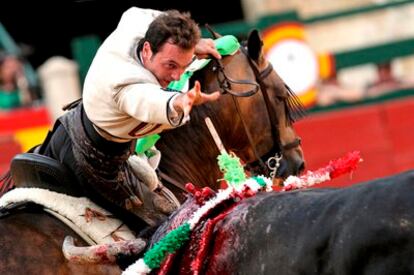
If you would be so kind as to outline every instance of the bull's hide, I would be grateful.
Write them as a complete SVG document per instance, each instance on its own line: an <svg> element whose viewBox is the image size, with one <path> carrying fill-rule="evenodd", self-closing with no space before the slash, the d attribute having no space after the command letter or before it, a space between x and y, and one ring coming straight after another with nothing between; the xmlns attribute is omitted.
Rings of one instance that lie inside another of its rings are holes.
<svg viewBox="0 0 414 275"><path fill-rule="evenodd" d="M280 193L263 193L240 202L230 214L217 224L210 242L209 254L205 259L203 270L208 274L365 274L414 274L414 171L342 189L313 189ZM190 244L175 257L176 262L173 269L185 274L192 269L188 265L188 254L194 253L190 248L195 246Z"/></svg>

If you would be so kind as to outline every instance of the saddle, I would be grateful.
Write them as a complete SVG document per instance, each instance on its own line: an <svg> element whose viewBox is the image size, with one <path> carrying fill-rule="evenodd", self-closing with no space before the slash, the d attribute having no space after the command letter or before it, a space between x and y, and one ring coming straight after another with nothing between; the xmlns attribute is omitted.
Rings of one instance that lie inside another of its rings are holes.
<svg viewBox="0 0 414 275"><path fill-rule="evenodd" d="M36 147L27 153L18 154L12 159L10 173L13 183L15 187L33 187L45 189L68 195L75 197L85 196L85 190L77 181L73 172L68 169L58 161L50 157L39 154L39 147ZM180 204L173 194L165 187L160 183L155 190L151 191L145 184L141 187L144 204L142 212L144 216L146 212L144 209L146 204L152 207L163 215L169 215L178 208ZM151 217L147 217L146 222L151 225L155 225ZM134 165L131 166L137 178L139 178L134 168ZM134 163L133 158L130 164Z"/></svg>
<svg viewBox="0 0 414 275"><path fill-rule="evenodd" d="M81 196L81 191L79 186L73 173L55 159L36 153L21 153L23 154L18 154L12 159L10 172L15 186L18 187L35 187L49 190L77 197Z"/></svg>

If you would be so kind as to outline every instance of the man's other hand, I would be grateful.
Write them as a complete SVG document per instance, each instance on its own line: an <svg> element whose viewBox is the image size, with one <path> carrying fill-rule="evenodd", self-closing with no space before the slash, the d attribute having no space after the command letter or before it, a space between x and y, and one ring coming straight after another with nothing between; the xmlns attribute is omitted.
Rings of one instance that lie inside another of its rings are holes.
<svg viewBox="0 0 414 275"><path fill-rule="evenodd" d="M200 39L200 40L196 46L195 49L195 54L199 59L208 58L211 56L215 57L213 58L221 59L221 56L217 50L215 46L214 40L207 38L203 39Z"/></svg>

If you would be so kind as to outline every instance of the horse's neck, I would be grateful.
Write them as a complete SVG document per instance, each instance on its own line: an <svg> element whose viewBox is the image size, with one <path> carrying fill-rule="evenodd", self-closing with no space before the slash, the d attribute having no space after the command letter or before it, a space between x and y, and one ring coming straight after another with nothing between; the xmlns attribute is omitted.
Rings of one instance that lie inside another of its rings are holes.
<svg viewBox="0 0 414 275"><path fill-rule="evenodd" d="M228 122L226 123L223 117L219 118L216 116L222 116L221 108L229 109L231 106L222 106L227 104L226 101L220 101L194 107L191 113L191 119L188 124L178 128L163 133L161 139L157 144L158 149L162 151L162 156L160 166L161 171L168 174L172 178L183 184L190 182L197 186L208 186L217 191L219 184L217 181L222 175L217 164L217 157L220 153L215 144L213 139L203 119L208 116L214 121L220 121L224 125L216 125L218 132L227 132L219 128L230 127L234 127ZM209 92L218 90L217 86L211 79L207 78L208 66L202 70L198 72L193 76L203 84L202 91Z"/></svg>
<svg viewBox="0 0 414 275"><path fill-rule="evenodd" d="M163 132L162 137L157 146L162 152L162 157L160 169L168 175L181 183L191 182L198 186L209 186L216 189L216 181L220 174L218 169L216 157L219 153L205 125L199 112L195 111L192 115L190 124L164 133Z"/></svg>

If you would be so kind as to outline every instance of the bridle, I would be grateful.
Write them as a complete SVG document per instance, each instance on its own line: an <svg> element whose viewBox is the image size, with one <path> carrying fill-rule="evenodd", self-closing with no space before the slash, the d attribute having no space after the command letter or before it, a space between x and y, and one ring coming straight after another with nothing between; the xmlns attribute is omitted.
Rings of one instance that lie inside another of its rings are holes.
<svg viewBox="0 0 414 275"><path fill-rule="evenodd" d="M212 69L214 73L216 72L219 85L222 94L229 94L231 95L245 132L256 159L256 160L247 164L246 167L252 169L258 165L262 171L274 178L275 177L282 158L283 158L282 151L290 150L298 147L301 143L301 139L297 137L293 142L283 145L281 144L277 118L275 112L272 111L272 107L269 95L264 81L270 74L273 70L273 65L269 62L265 70L259 71L258 66L254 60L249 55L245 47L241 46L240 50L247 58L255 76L256 82L244 79L240 80L235 80L227 76L224 69L224 66L220 60L214 58L215 64ZM267 113L270 123L273 146L269 152L263 156L259 155L257 150L254 145L252 136L243 117L239 103L236 98L239 97L249 97L255 94L259 91L260 88L265 104ZM252 86L252 89L241 92L234 92L231 88L231 84L240 84ZM266 161L262 161L264 157L268 157Z"/></svg>
<svg viewBox="0 0 414 275"><path fill-rule="evenodd" d="M272 110L271 103L264 80L268 77L273 70L273 67L270 62L266 68L262 71L259 71L258 67L254 60L249 56L246 49L241 45L240 49L246 56L255 75L256 82L248 80L235 80L227 76L224 66L221 61L213 58L214 65L213 63L212 71L216 73L221 93L231 95L250 145L255 156L256 160L248 163L244 167L251 172L259 167L261 172L272 177L272 179L276 176L277 170L283 157L282 151L288 151L301 145L301 139L297 137L294 141L284 145L281 144L279 132L277 128L278 122L276 115ZM252 96L258 92L260 87L266 107L267 114L270 122L272 139L274 143L270 151L262 156L259 155L257 150L254 145L252 136L248 128L237 99L237 97L248 97ZM182 191L187 192L187 190L177 181L158 169L159 176L167 182L171 183ZM232 89L232 84L240 84L253 86L251 89L241 92L234 92Z"/></svg>
<svg viewBox="0 0 414 275"><path fill-rule="evenodd" d="M217 78L219 85L221 94L225 94L227 93L233 95L231 96L240 97L249 97L257 93L259 89L260 85L258 83L247 80L235 80L227 76L226 72L225 74L224 66L220 60L216 59L214 59L216 63L212 68L213 72L217 72ZM250 85L254 87L250 90L245 91L240 93L241 92L235 92L231 90L231 83L236 84ZM270 69L269 72L273 69L270 65Z"/></svg>

